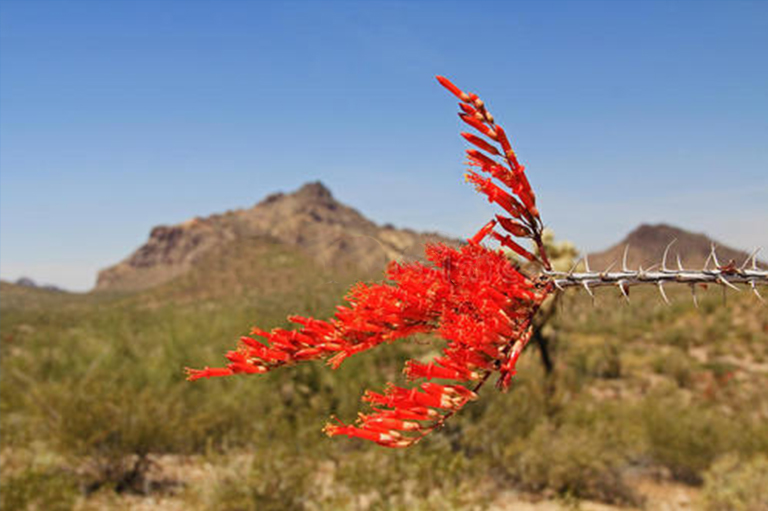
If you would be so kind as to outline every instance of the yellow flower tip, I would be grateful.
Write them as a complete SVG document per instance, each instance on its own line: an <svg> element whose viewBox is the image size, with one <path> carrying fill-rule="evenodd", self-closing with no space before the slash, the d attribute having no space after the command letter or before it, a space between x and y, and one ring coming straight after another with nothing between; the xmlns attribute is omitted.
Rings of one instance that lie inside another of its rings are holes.
<svg viewBox="0 0 768 511"><path fill-rule="evenodd" d="M326 423L324 427L322 428L322 432L326 434L329 438L330 437L334 436L337 426L333 424L329 423Z"/></svg>

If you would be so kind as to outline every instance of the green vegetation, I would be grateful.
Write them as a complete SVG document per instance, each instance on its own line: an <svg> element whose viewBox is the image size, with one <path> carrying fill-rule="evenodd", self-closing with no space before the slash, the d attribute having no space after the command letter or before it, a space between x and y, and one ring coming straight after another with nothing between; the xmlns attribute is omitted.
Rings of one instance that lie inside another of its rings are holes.
<svg viewBox="0 0 768 511"><path fill-rule="evenodd" d="M707 511L760 511L768 508L768 457L761 454L750 459L745 459L732 455L728 455L714 464L710 470L705 474L705 483L703 495L703 505Z"/></svg>
<svg viewBox="0 0 768 511"><path fill-rule="evenodd" d="M768 447L768 366L768 314L756 300L735 294L725 306L718 290L706 293L697 312L683 292L670 294L676 305L665 308L656 294L632 291L632 306L623 305L615 292L598 293L597 307L578 293L563 300L550 326L555 371L546 377L534 345L523 357L512 391L502 395L489 387L442 431L407 451L391 451L361 442L325 439L320 430L330 414L353 419L364 388L379 388L399 375L405 358L435 353L430 339L396 344L351 359L336 371L315 363L263 376L186 383L182 367L220 364L224 353L253 323L264 327L285 326L287 313L328 316L355 275L329 275L303 258L272 247L259 253L258 264L238 266L236 277L210 279L198 272L151 291L132 296L66 295L2 285L0 336L0 419L2 423L2 509L85 509L118 504L125 495L150 494L176 499L190 509L442 509L482 507L508 489L572 499L588 498L621 505L642 505L643 497L632 484L637 474L653 473L702 486L708 509L760 509L754 488L764 488ZM262 278L277 260L283 266Z"/></svg>

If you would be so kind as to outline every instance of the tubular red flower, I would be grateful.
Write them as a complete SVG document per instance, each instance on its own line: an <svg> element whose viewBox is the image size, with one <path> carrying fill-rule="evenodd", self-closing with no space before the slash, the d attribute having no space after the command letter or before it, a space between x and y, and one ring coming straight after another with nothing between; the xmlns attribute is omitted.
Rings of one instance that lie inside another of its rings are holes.
<svg viewBox="0 0 768 511"><path fill-rule="evenodd" d="M524 172L525 167L520 165L517 175L520 181L521 187L518 195L526 206L526 208L533 216L538 217L539 213L535 203L535 196L533 191Z"/></svg>
<svg viewBox="0 0 768 511"><path fill-rule="evenodd" d="M361 414L361 423L365 425L368 429L377 429L381 431L388 431L392 430L403 431L416 431L422 429L421 424L412 420L405 420L387 415L385 411L367 416Z"/></svg>
<svg viewBox="0 0 768 511"><path fill-rule="evenodd" d="M522 219L525 208L515 199L500 188L491 182L491 180L482 178L473 172L469 171L466 175L468 180L472 182L476 185L476 189L487 196L490 202L495 202L515 218Z"/></svg>
<svg viewBox="0 0 768 511"><path fill-rule="evenodd" d="M513 193L517 194L521 188L520 180L508 169L499 165L482 165L479 161L478 163L481 170L489 174L509 188ZM470 165L474 165L476 162L470 160Z"/></svg>
<svg viewBox="0 0 768 511"><path fill-rule="evenodd" d="M530 261L534 261L536 260L535 256L522 247L516 243L508 236L504 235L500 235L495 232L491 234L503 245L517 253Z"/></svg>
<svg viewBox="0 0 768 511"><path fill-rule="evenodd" d="M205 367L204 369L200 370L189 368L185 368L187 375L187 381L194 381L201 378L205 378L229 376L235 374L231 369L227 368L213 368Z"/></svg>
<svg viewBox="0 0 768 511"><path fill-rule="evenodd" d="M522 224L516 222L510 218L502 216L497 214L496 219L504 230L508 232L512 235L518 237L529 237L531 233L530 229Z"/></svg>
<svg viewBox="0 0 768 511"><path fill-rule="evenodd" d="M461 135L463 137L470 143L483 150L493 155L501 155L501 153L493 146L484 140L477 136L466 132L462 132Z"/></svg>
<svg viewBox="0 0 768 511"><path fill-rule="evenodd" d="M468 149L466 152L469 159L476 163L479 167L489 167L498 166L497 162L479 151L475 149Z"/></svg>
<svg viewBox="0 0 768 511"><path fill-rule="evenodd" d="M497 135L495 131L491 128L485 125L482 121L477 119L476 117L465 114L459 114L460 118L467 124L474 128L485 135L494 140L496 140Z"/></svg>
<svg viewBox="0 0 768 511"><path fill-rule="evenodd" d="M473 107L467 104L463 103L459 103L459 106L462 111L467 115L481 119L483 115L479 112Z"/></svg>
<svg viewBox="0 0 768 511"><path fill-rule="evenodd" d="M504 130L501 126L496 126L495 128L497 135L497 139L500 144L501 145L505 155L509 156L511 154L510 162L514 168L518 165L515 156L508 139Z"/></svg>
<svg viewBox="0 0 768 511"><path fill-rule="evenodd" d="M427 421L434 421L440 417L439 413L432 409L424 407L413 407L409 408L402 408L387 410L376 409L376 415L406 420Z"/></svg>
<svg viewBox="0 0 768 511"><path fill-rule="evenodd" d="M472 238L468 239L468 242L473 245L477 245L492 231L496 224L496 220L491 220L478 231Z"/></svg>
<svg viewBox="0 0 768 511"><path fill-rule="evenodd" d="M462 91L455 85L451 81L444 77L437 75L436 78L440 84L448 90L463 102L467 102L470 101L470 96Z"/></svg>
<svg viewBox="0 0 768 511"><path fill-rule="evenodd" d="M429 380L434 378L458 380L459 381L471 379L473 375L472 371L464 370L463 371L453 368L436 366L434 363L424 364L412 360L406 362L406 367L404 372L408 378L412 380L422 378Z"/></svg>
<svg viewBox="0 0 768 511"><path fill-rule="evenodd" d="M379 443L384 443L396 440L393 435L348 425L339 425L329 424L323 429L328 436L333 436L344 435L350 437L355 437L373 441Z"/></svg>

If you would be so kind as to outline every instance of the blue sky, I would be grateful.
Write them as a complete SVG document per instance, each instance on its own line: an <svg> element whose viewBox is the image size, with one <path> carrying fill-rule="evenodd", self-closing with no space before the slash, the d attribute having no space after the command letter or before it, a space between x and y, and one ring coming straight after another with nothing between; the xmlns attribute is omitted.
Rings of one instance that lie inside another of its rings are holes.
<svg viewBox="0 0 768 511"><path fill-rule="evenodd" d="M462 87L481 94L510 136L537 192L544 222L585 250L604 249L640 223L664 221L710 235L742 249L768 244L768 2L545 1L531 2L366 1L362 2L161 1L0 0L0 277L11 280L23 275L78 291L92 287L97 270L117 262L145 241L152 226L253 205L270 192L291 190L310 180L322 179L339 199L376 221L468 237L494 212L462 179L462 142L454 100L432 78L444 73Z"/></svg>

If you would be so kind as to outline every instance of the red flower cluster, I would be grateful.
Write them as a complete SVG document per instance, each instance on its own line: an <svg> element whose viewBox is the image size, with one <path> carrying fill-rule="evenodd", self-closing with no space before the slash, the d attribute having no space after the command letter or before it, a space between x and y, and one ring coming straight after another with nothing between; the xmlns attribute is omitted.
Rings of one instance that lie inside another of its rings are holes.
<svg viewBox="0 0 768 511"><path fill-rule="evenodd" d="M505 385L514 371L514 363L530 330L530 316L543 297L530 280L523 276L503 253L475 245L467 245L458 250L444 245L429 245L426 256L434 265L391 263L386 274L392 284L355 285L346 298L349 306L339 308L333 320L325 321L293 316L291 320L303 326L297 330L274 329L270 333L255 328L252 333L263 338L264 342L252 337L242 337L239 348L226 354L230 362L225 368L188 370L190 380L243 373L263 373L281 366L312 359L327 358L330 365L337 367L349 356L379 345L419 333L434 332L448 341L442 355L429 363L408 361L404 372L409 379L442 379L457 382L445 385L428 381L413 389L390 386L383 395L368 391L363 399L374 406L374 413L361 416L356 426L329 424L325 431L330 435L356 436L394 447L409 445L436 427L476 395L473 391L460 384L484 381L492 371L501 370ZM517 339L516 350L510 344L510 339Z"/></svg>
<svg viewBox="0 0 768 511"><path fill-rule="evenodd" d="M391 263L386 272L389 282L380 284L357 284L346 296L347 306L340 306L333 319L326 321L294 316L290 320L302 326L297 330L274 329L269 333L254 327L250 336L242 337L239 348L226 354L229 364L223 368L188 369L188 380L240 374L258 374L306 360L325 358L334 369L351 355L418 333L434 333L448 342L441 355L428 363L408 360L404 372L409 380L427 380L415 388L403 388L390 384L383 394L367 391L363 398L373 408L370 414L361 414L354 426L339 422L326 424L326 434L363 438L388 447L407 447L443 425L444 421L477 396L476 392L494 371L500 373L498 385L504 389L509 385L518 358L531 336L532 317L550 290L549 286L529 280L501 251L481 247L480 242L489 235L529 260L548 264L541 246L541 225L533 193L501 127L497 126L481 101L475 95L464 93L444 78L438 77L441 83L462 100L462 119L489 138L491 143L467 132L462 136L486 153L472 149L467 151L470 164L488 173L510 189L512 196L492 182L470 171L469 178L491 200L503 207L513 218L499 216L487 224L460 249L439 245L427 245L426 256L432 265ZM530 238L539 246L540 258L511 240L511 236ZM497 225L510 234L503 235L493 231ZM434 383L432 379L449 380L446 384ZM503 163L493 159L501 154Z"/></svg>
<svg viewBox="0 0 768 511"><path fill-rule="evenodd" d="M508 193L489 178L485 178L470 169L465 178L475 185L476 189L487 196L490 202L494 202L504 209L511 217L497 215L497 219L484 226L474 237L469 239L470 243L478 243L489 234L504 246L530 261L536 261L549 270L549 266L541 239L542 225L536 203L535 195L527 179L524 166L520 164L503 128L497 125L483 102L475 94L463 92L446 78L438 75L437 80L447 89L461 100L459 118L486 137L486 140L471 133L461 133L463 137L478 149L470 149L466 151L469 166L480 170L507 187L512 193ZM535 242L542 260L512 240L512 237L529 238ZM492 231L497 224L510 235L505 235Z"/></svg>

